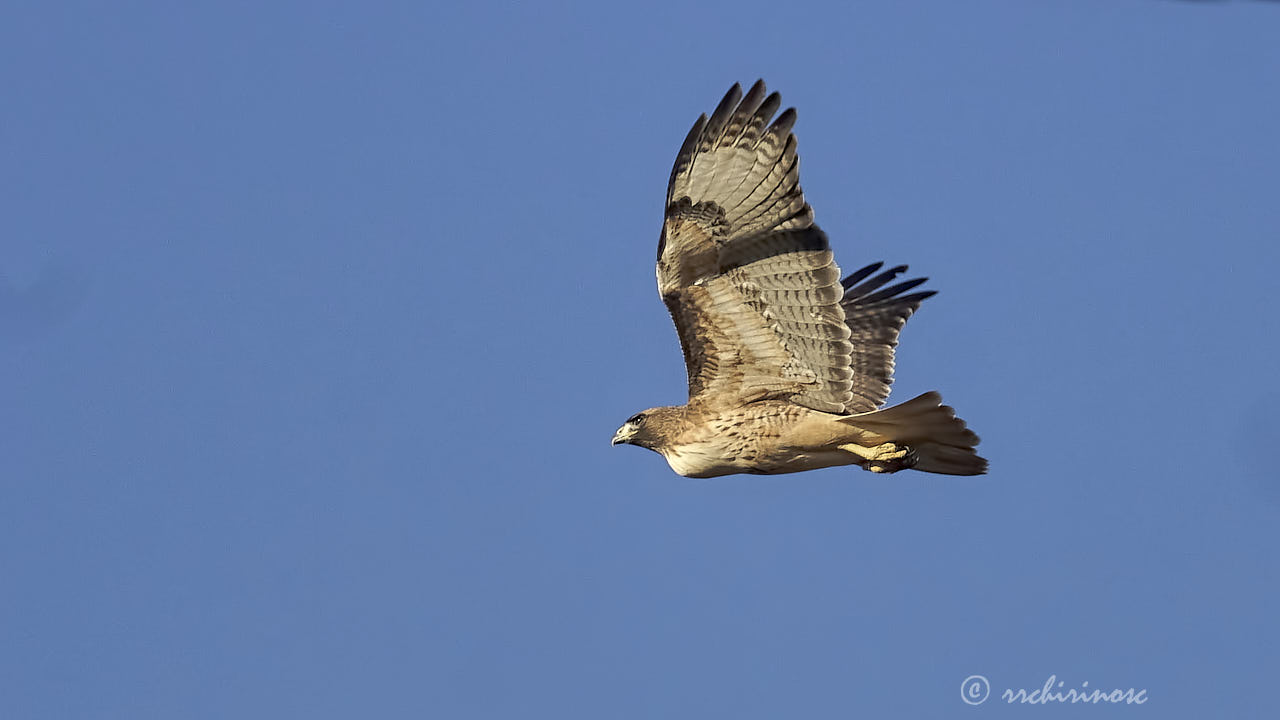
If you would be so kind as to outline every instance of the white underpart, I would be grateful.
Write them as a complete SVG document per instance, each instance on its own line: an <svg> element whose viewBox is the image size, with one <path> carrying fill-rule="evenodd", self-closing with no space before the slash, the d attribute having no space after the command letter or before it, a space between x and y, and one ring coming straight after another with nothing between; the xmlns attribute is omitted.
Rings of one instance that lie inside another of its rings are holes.
<svg viewBox="0 0 1280 720"><path fill-rule="evenodd" d="M740 470L728 464L718 452L719 448L700 443L680 446L678 449L672 448L661 451L673 471L680 475L688 477L727 474Z"/></svg>

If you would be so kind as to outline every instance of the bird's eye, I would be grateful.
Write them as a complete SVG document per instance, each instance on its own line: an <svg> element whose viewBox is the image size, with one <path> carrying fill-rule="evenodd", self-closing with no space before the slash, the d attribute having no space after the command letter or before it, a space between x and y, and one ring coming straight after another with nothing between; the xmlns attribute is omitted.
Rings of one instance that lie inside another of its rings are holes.
<svg viewBox="0 0 1280 720"><path fill-rule="evenodd" d="M628 424L639 425L644 421L645 417L643 413L632 416L627 422Z"/></svg>

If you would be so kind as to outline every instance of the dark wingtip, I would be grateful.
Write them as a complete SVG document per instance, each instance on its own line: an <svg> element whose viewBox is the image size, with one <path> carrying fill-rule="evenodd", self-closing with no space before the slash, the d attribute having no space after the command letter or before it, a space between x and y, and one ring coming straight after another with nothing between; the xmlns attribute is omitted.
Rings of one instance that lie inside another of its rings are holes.
<svg viewBox="0 0 1280 720"><path fill-rule="evenodd" d="M719 114L724 114L728 112L730 108L738 103L742 96L742 88L740 83L735 82L726 93L712 115L714 117Z"/></svg>
<svg viewBox="0 0 1280 720"><path fill-rule="evenodd" d="M897 284L858 299L860 304L869 304L890 298L919 286L928 280L925 278L918 278Z"/></svg>
<svg viewBox="0 0 1280 720"><path fill-rule="evenodd" d="M869 265L858 270L845 277L841 282L843 288L847 290L876 271L883 267L883 260Z"/></svg>
<svg viewBox="0 0 1280 720"><path fill-rule="evenodd" d="M797 118L797 114L794 107L790 107L783 111L773 122L770 128L775 128L781 130L790 130L794 125Z"/></svg>
<svg viewBox="0 0 1280 720"><path fill-rule="evenodd" d="M706 137L713 140L718 139L721 133L727 125L731 115L742 99L742 89L739 83L735 82L712 113L706 127Z"/></svg>
<svg viewBox="0 0 1280 720"><path fill-rule="evenodd" d="M928 290L903 296L897 299L898 302L908 304L917 305L927 299L932 297L939 292L935 290Z"/></svg>
<svg viewBox="0 0 1280 720"><path fill-rule="evenodd" d="M907 270L907 265L897 265L868 279L858 278L862 283L846 287L845 300L849 301L856 300L861 304L866 302L866 296L892 280L899 275ZM867 275L875 273L883 263L873 265ZM863 271L859 270L855 275L861 275Z"/></svg>

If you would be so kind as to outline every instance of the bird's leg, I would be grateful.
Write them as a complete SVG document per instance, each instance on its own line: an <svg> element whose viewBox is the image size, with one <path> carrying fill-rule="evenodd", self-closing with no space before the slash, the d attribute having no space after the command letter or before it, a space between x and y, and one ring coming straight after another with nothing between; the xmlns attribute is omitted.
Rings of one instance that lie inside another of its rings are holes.
<svg viewBox="0 0 1280 720"><path fill-rule="evenodd" d="M916 453L908 446L890 442L868 447L852 443L838 446L842 450L853 453L865 461L861 464L870 471L880 473L890 473L913 467L918 459Z"/></svg>

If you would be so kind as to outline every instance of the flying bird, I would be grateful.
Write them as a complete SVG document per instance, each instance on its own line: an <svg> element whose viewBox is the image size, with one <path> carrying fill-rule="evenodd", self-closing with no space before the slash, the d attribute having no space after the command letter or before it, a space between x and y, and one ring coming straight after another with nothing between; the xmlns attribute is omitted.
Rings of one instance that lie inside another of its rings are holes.
<svg viewBox="0 0 1280 720"><path fill-rule="evenodd" d="M909 469L952 475L973 475L985 473L988 463L974 451L979 439L933 391L886 409L899 333L906 320L933 291L915 291L925 277L891 284L908 267L871 264L842 279L825 234L816 226L799 184L793 107L774 117L782 101L758 80L745 95L736 83L709 117L700 115L680 149L670 176L664 222L657 254L657 288L677 328L690 385L687 405L652 408L633 416L614 434L613 444L632 444L661 453L676 474L702 478L738 473L777 474L848 464L883 473Z"/></svg>

